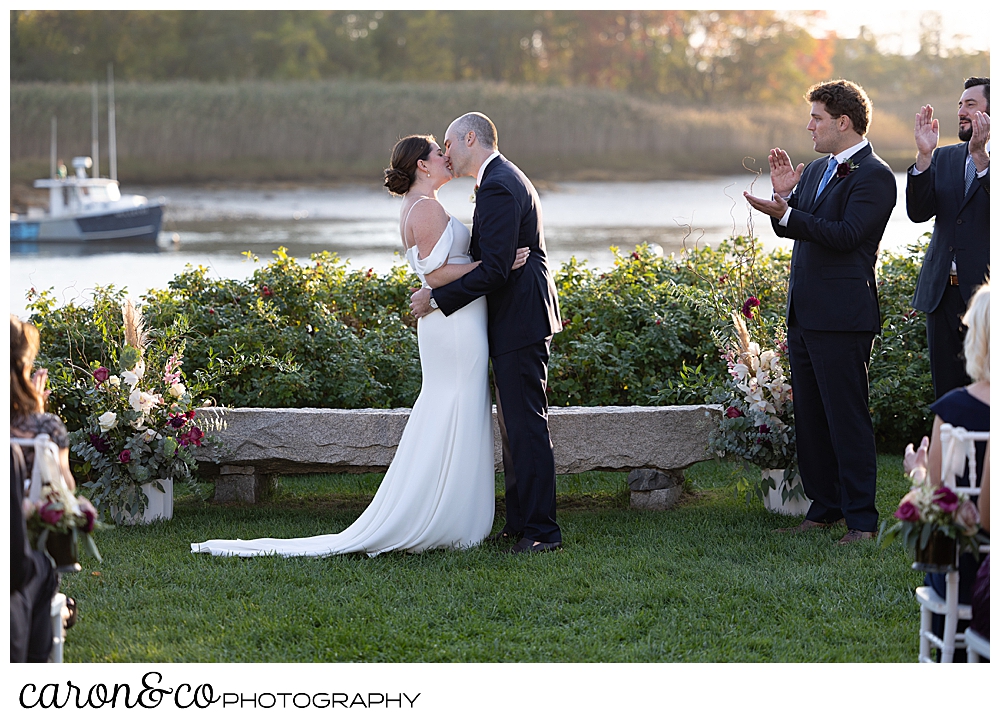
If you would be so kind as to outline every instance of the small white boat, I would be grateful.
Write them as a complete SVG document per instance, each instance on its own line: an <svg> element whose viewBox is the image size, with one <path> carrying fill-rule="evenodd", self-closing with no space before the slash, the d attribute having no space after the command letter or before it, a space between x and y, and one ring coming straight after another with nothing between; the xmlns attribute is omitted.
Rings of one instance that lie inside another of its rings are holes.
<svg viewBox="0 0 1000 723"><path fill-rule="evenodd" d="M73 158L74 176L65 178L38 179L34 183L35 188L49 188L49 210L30 208L26 215L11 214L10 241L14 243L111 241L156 242L162 225L163 202L152 201L141 195L121 195L118 180L88 177L86 173L93 163L90 157Z"/></svg>
<svg viewBox="0 0 1000 723"><path fill-rule="evenodd" d="M52 118L51 178L35 180L34 188L49 188L49 209L31 208L23 215L11 213L10 238L12 244L31 245L42 243L108 242L155 243L161 230L164 200L151 201L144 196L121 194L117 177L117 168L113 89L113 76L109 67L108 128L111 178L101 178L92 159L99 159L97 136L97 85L94 85L92 158L83 156L73 158L74 175L68 178L64 166L56 168L56 119ZM88 169L93 169L92 176L87 175Z"/></svg>

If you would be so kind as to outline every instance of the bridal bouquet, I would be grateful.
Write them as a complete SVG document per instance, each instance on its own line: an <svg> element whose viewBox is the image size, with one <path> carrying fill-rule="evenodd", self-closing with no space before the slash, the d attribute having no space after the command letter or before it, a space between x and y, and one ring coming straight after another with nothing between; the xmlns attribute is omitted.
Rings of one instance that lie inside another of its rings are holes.
<svg viewBox="0 0 1000 723"><path fill-rule="evenodd" d="M773 348L762 349L759 343L752 340L744 317L750 315L755 300L752 296L744 305L743 310L732 314L733 333L722 349L722 357L727 366L729 378L725 387L716 394L714 401L723 404L724 412L717 429L711 437L710 446L720 456L731 454L763 469L784 469L786 484L794 478L796 458L794 423L792 409L792 389L787 380L784 363L787 348L780 326L775 333ZM805 496L800 483L787 485L782 497ZM754 490L762 499L774 483L767 477Z"/></svg>
<svg viewBox="0 0 1000 723"><path fill-rule="evenodd" d="M99 511L109 512L117 524L126 516L134 518L145 511L148 499L141 486L148 483L163 493L162 481L169 478L176 482L187 482L196 492L201 490L193 473L198 469L193 450L216 440L206 432L218 427L217 417L206 424L195 412L191 393L184 384L182 349L172 353L159 370L147 368L145 357L148 342L141 313L127 300L123 306L125 342L117 356L117 375L102 364L92 364L92 387L85 393L89 412L84 426L71 434L72 451L84 461L84 473L91 479L84 483Z"/></svg>

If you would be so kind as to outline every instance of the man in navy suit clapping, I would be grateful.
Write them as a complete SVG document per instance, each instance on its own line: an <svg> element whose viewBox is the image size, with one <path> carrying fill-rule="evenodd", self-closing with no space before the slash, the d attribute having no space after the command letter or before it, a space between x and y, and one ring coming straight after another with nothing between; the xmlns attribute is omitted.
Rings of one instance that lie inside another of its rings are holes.
<svg viewBox="0 0 1000 723"><path fill-rule="evenodd" d="M878 247L896 200L896 183L892 171L875 153L865 137L870 124L872 105L863 88L849 81L837 80L814 85L805 96L811 104L809 125L815 150L825 155L807 165L793 166L786 151L776 147L768 154L773 198L764 199L744 194L753 208L770 216L777 236L794 239L786 312L798 461L805 491L812 503L803 523L781 531L796 533L846 522L848 530L839 542L844 545L873 537L877 528L875 439L868 404L868 370L874 338L881 328L875 273Z"/></svg>

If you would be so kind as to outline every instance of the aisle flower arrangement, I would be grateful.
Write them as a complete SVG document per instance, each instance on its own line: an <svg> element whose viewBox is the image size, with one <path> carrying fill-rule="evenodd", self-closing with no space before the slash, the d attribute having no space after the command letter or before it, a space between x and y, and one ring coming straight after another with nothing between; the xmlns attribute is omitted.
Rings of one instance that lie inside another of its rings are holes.
<svg viewBox="0 0 1000 723"><path fill-rule="evenodd" d="M172 353L160 369L147 368L145 357L148 341L142 316L129 300L123 304L124 338L114 367L92 363L92 387L85 392L88 415L84 426L71 434L72 450L84 463L83 473L90 479L82 485L90 491L91 499L101 513L107 513L118 523L135 519L144 513L149 498L141 486L150 483L153 489L164 492L163 481L185 482L197 492L203 492L195 476L198 464L193 452L198 448L216 441L210 432L220 426L220 417L196 414L191 394L184 382L182 349Z"/></svg>
<svg viewBox="0 0 1000 723"><path fill-rule="evenodd" d="M772 348L762 349L759 343L752 340L745 320L753 306L751 297L741 311L732 313L733 335L723 346L722 353L729 375L726 386L716 394L714 401L723 404L724 412L710 442L711 447L720 456L733 455L761 468L784 470L783 500L795 497L805 499L801 483L796 476L796 449L791 386L788 382L785 367L786 346L782 326L776 329ZM761 481L750 485L748 496L754 494L763 499L776 482L765 476Z"/></svg>
<svg viewBox="0 0 1000 723"><path fill-rule="evenodd" d="M913 559L923 562L925 557L938 555L942 564L954 563L956 546L958 553L971 552L978 560L980 544L988 544L988 539L981 531L978 510L965 492L940 485L935 485L924 475L901 500L894 515L897 521L887 530L887 521L883 521L880 532L883 547L887 546L898 537ZM936 548L941 551L936 553L931 548Z"/></svg>
<svg viewBox="0 0 1000 723"><path fill-rule="evenodd" d="M46 481L42 485L40 498L36 501L25 500L27 528L31 545L36 549L56 550L56 538L69 538L70 544L66 547L71 550L72 562L74 562L81 537L88 552L100 562L102 558L91 533L100 526L97 510L86 497L74 497L58 472L51 481ZM56 560L61 565L63 560Z"/></svg>

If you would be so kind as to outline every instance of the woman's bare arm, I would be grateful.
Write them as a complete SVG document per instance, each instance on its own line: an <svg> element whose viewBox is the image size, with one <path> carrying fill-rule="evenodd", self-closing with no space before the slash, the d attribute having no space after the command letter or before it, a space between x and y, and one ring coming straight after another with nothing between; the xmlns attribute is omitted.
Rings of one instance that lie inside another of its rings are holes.
<svg viewBox="0 0 1000 723"><path fill-rule="evenodd" d="M481 260L465 264L446 264L425 275L426 282L432 289L441 287L465 275L481 264ZM515 259L512 265L512 271L526 264L530 251L529 247L519 247L516 252Z"/></svg>

